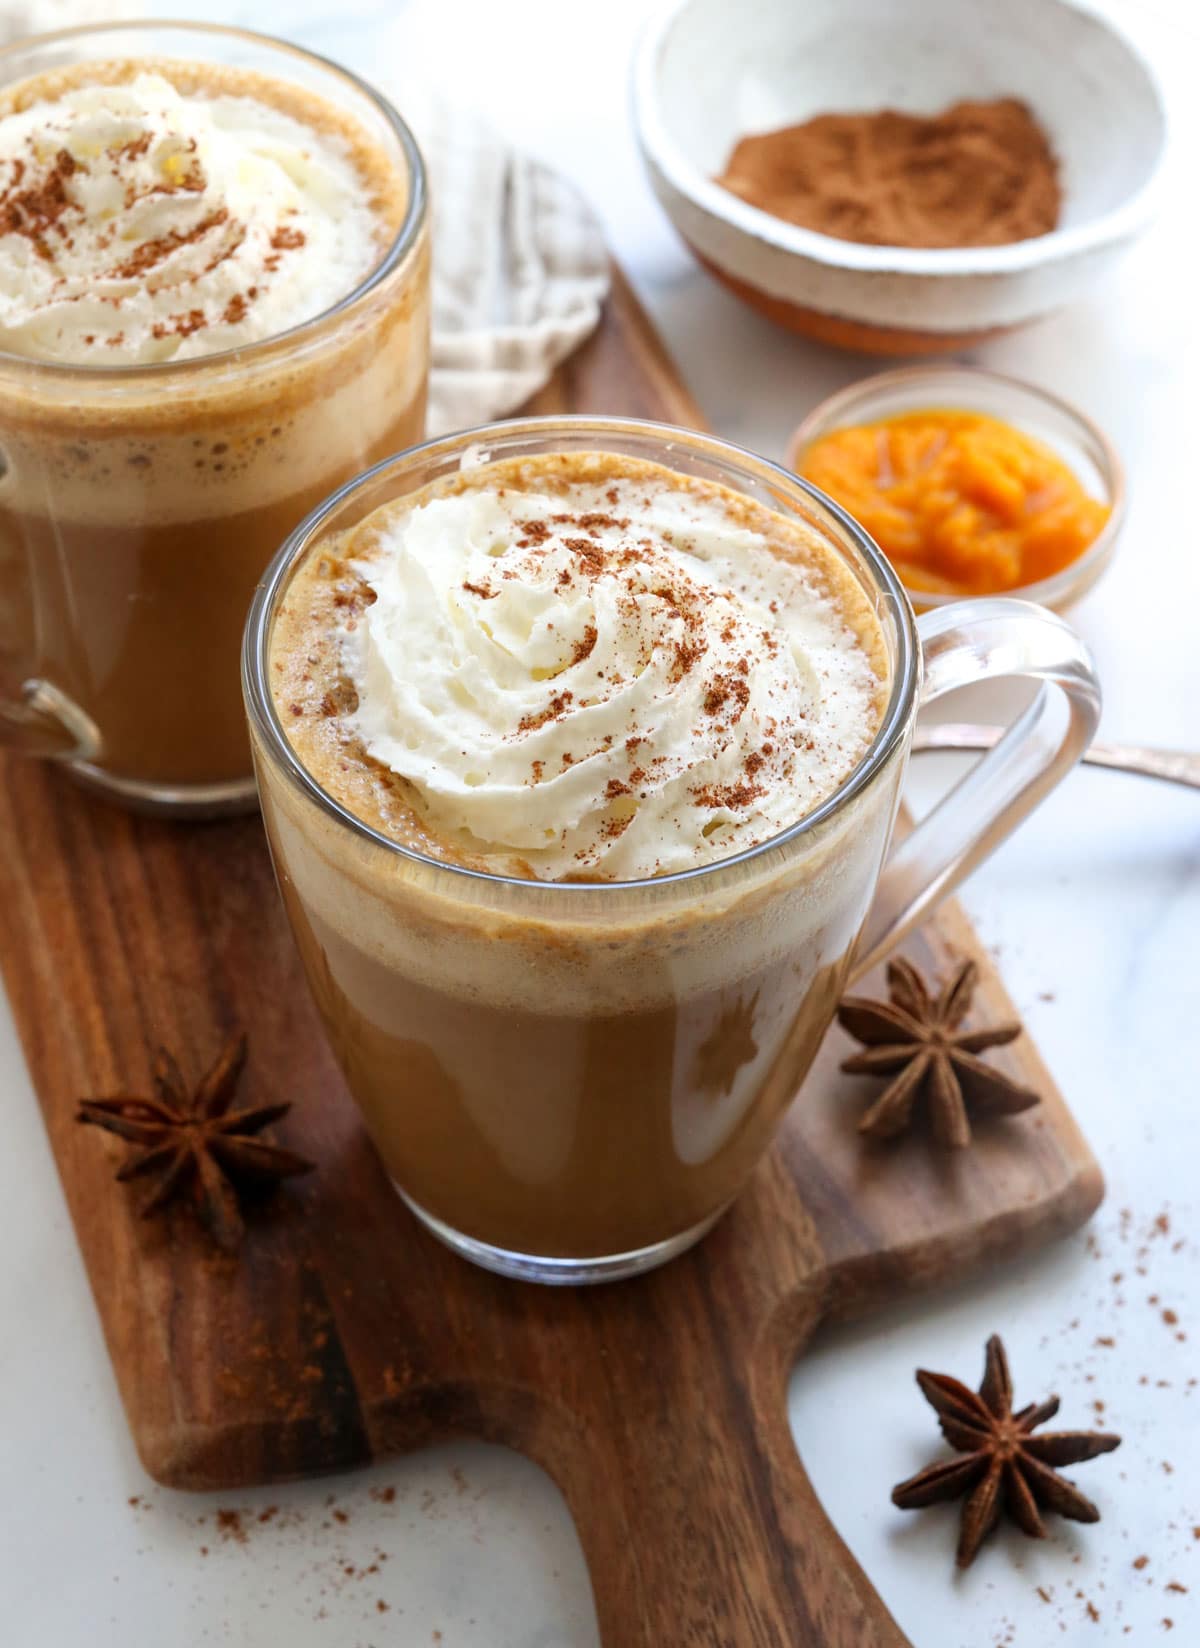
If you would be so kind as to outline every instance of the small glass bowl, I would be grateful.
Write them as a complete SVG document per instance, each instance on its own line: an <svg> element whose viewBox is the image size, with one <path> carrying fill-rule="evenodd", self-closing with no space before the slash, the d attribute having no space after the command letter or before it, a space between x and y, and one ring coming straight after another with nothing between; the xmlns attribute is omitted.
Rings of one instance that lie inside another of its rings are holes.
<svg viewBox="0 0 1200 1648"><path fill-rule="evenodd" d="M977 367L931 365L887 371L854 383L823 401L802 421L790 440L785 463L798 473L804 452L815 440L840 427L933 408L975 411L993 416L1042 441L1065 461L1090 494L1108 505L1110 516L1097 538L1077 560L1048 578L994 593L1026 599L1061 612L1082 597L1109 566L1124 519L1126 503L1124 469L1111 443L1093 422L1066 401L1031 384ZM965 595L909 589L907 593L918 611L949 604Z"/></svg>

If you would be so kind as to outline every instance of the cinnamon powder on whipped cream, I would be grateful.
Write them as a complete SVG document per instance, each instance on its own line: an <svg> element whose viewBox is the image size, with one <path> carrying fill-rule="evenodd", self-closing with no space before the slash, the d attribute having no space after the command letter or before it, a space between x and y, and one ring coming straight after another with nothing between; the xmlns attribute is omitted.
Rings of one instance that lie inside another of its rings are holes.
<svg viewBox="0 0 1200 1648"><path fill-rule="evenodd" d="M251 94L252 78L213 69L209 83L179 81L157 72L104 64L86 66L89 79L77 84L80 68L7 89L0 103L0 349L34 358L85 365L134 365L211 353L274 336L325 311L350 292L381 259L387 228L375 210L351 144L334 123L320 127Z"/></svg>
<svg viewBox="0 0 1200 1648"><path fill-rule="evenodd" d="M582 453L468 469L455 484L383 507L303 567L275 624L271 680L299 758L343 805L399 840L454 862L541 879L640 879L705 865L775 837L831 795L862 758L879 724L888 668L879 624L852 575L808 528L724 489L649 463Z"/></svg>

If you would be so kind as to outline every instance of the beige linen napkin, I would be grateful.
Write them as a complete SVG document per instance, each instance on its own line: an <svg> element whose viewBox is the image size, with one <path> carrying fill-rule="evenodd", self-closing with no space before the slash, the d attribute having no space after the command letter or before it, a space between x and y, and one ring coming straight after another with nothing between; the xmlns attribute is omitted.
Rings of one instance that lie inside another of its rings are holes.
<svg viewBox="0 0 1200 1648"><path fill-rule="evenodd" d="M576 189L552 170L513 150L481 118L443 102L413 71L409 79L381 84L415 132L426 160L433 211L433 341L427 428L431 435L488 421L513 411L548 380L555 368L594 330L609 282L607 253L598 221ZM0 42L73 24L114 20L113 0L0 0Z"/></svg>
<svg viewBox="0 0 1200 1648"><path fill-rule="evenodd" d="M508 147L483 120L402 82L383 86L418 137L429 173L434 232L433 339L428 428L431 435L500 417L523 403L594 329L609 282L608 256L598 221L578 191L557 173Z"/></svg>

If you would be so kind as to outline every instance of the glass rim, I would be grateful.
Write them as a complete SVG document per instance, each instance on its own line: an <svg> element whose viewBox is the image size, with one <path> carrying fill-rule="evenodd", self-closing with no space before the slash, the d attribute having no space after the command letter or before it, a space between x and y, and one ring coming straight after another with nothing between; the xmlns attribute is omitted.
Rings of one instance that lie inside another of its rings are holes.
<svg viewBox="0 0 1200 1648"><path fill-rule="evenodd" d="M818 488L774 461L712 434L645 419L582 413L511 418L436 437L386 458L351 479L314 508L289 535L260 578L251 601L243 637L242 684L248 718L269 754L296 788L333 819L384 850L436 874L531 892L591 896L677 887L751 864L807 837L870 785L903 739L916 703L921 649L911 602L893 569L868 534L844 510ZM515 436L548 436L554 433L595 433L602 451L604 435L628 434L700 447L731 468L752 464L776 485L802 495L847 536L868 567L878 593L889 601L896 615L896 653L887 706L871 744L837 789L813 810L764 841L708 863L663 875L620 880L551 881L505 874L453 863L409 847L367 824L321 786L296 755L277 712L268 678L269 627L280 591L299 559L318 537L327 519L352 497L386 474L443 450L448 454Z"/></svg>
<svg viewBox="0 0 1200 1648"><path fill-rule="evenodd" d="M167 19L135 18L77 25L30 35L0 47L0 73L12 58L44 46L138 30L199 34L249 42L313 64L348 84L373 104L401 148L408 171L409 190L404 215L383 256L349 292L321 312L285 329L248 343L181 360L97 366L48 360L0 348L0 367L67 380L78 378L92 383L115 382L128 383L142 377L186 376L212 364L248 363L283 344L299 341L362 300L402 264L419 237L427 216L428 190L424 161L413 132L389 100L358 74L329 57L270 34L233 25L177 18ZM21 82L9 81L4 89Z"/></svg>

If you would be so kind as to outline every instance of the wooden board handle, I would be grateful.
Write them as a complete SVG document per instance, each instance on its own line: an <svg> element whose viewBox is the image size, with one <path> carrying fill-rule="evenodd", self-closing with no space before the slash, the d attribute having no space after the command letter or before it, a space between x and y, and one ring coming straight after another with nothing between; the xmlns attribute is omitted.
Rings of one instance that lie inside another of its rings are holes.
<svg viewBox="0 0 1200 1648"><path fill-rule="evenodd" d="M692 1294L690 1323L678 1309L639 1311L645 1331L643 1355L605 1366L603 1322L593 1320L595 1364L561 1369L562 1410L545 1426L521 1426L522 1447L540 1457L564 1489L589 1565L604 1648L905 1648L911 1648L822 1509L796 1451L786 1414L787 1382L796 1351L824 1310L823 1288L815 1286L764 1332L747 1336L724 1310ZM600 1319L610 1302L597 1301Z"/></svg>

